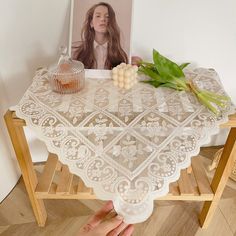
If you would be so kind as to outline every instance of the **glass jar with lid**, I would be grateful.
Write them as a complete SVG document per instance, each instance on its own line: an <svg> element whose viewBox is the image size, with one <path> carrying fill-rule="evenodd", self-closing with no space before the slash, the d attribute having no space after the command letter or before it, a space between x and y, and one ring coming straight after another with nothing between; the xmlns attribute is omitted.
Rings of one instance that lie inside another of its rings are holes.
<svg viewBox="0 0 236 236"><path fill-rule="evenodd" d="M84 66L82 62L73 60L67 55L65 53L61 53L61 56L57 64L49 68L49 80L52 90L59 93L64 94L68 94L77 92L84 88L85 81L85 77Z"/></svg>

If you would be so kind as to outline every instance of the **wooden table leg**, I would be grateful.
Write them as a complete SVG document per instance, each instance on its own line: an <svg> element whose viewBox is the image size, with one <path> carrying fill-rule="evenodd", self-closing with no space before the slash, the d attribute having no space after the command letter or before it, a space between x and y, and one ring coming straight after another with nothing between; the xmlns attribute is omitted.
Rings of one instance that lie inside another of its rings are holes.
<svg viewBox="0 0 236 236"><path fill-rule="evenodd" d="M211 184L211 187L214 193L214 197L212 201L206 201L204 204L202 211L199 216L200 224L202 228L206 228L209 224L212 217L216 209L224 189L233 167L234 160L236 157L236 128L231 128L230 132L227 139L222 155L217 168Z"/></svg>
<svg viewBox="0 0 236 236"><path fill-rule="evenodd" d="M25 185L26 189L28 193L33 210L37 221L38 225L43 227L45 224L47 217L47 215L43 200L37 199L35 193L35 189L38 182L36 174L33 165L28 145L27 143L22 125L15 124L12 116L12 112L8 110L4 117L6 122L9 134L15 151L17 159L21 169L23 178Z"/></svg>

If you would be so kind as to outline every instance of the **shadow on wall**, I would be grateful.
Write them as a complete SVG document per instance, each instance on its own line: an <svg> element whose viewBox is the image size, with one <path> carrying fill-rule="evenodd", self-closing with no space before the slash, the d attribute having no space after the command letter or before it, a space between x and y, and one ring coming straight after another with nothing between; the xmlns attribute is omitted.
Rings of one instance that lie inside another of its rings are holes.
<svg viewBox="0 0 236 236"><path fill-rule="evenodd" d="M34 76L36 70L40 67L46 67L54 62L56 57L54 56L47 55L41 47L40 44L36 44L34 48L34 52L33 55L35 56L25 60L25 63L26 67L22 67L17 71L14 72L16 73L11 73L8 77L3 79L4 87L5 87L6 95L9 101L9 105L11 106L17 104L31 83Z"/></svg>
<svg viewBox="0 0 236 236"><path fill-rule="evenodd" d="M10 140L3 117L8 107L8 103L3 84L1 74L0 75L0 102L1 100L0 107L0 174L1 172L0 184L1 188L0 189L0 202L4 199L14 186L18 180L20 175L20 171L16 160L14 157L15 156Z"/></svg>
<svg viewBox="0 0 236 236"><path fill-rule="evenodd" d="M11 157L13 157L15 156L11 143L7 130L4 118L4 115L8 109L9 105L9 102L5 92L6 90L3 83L1 73L0 76L0 141L5 150L5 152L9 153Z"/></svg>
<svg viewBox="0 0 236 236"><path fill-rule="evenodd" d="M31 54L35 56L34 57L27 60L27 67L29 72L31 76L30 78L33 78L34 75L36 70L41 67L46 67L48 68L53 64L57 63L60 56L60 47L63 46L68 47L69 42L69 38L70 18L70 4L68 4L68 5L65 18L63 27L61 28L62 30L60 34L59 40L56 46L52 47L56 50L54 50L52 55L47 54L42 45L38 42L36 42L34 47L35 51ZM32 79L28 82L31 83Z"/></svg>
<svg viewBox="0 0 236 236"><path fill-rule="evenodd" d="M47 35L43 35L44 39L39 39L35 41L33 45L29 42L24 44L29 46L24 49L26 57L22 59L21 65L15 65L14 67L14 62L11 62L11 66L14 68L8 74L9 76L2 78L8 100L10 106L17 104L31 83L37 69L41 67L48 67L53 64L57 62L59 58L59 49L62 45L67 47L69 40L69 34L70 12L70 4L68 3L67 9L65 17L64 22L61 28L61 32L58 33L54 31L53 34ZM45 37L49 37L46 40L47 45L45 45ZM56 46L52 43L56 41ZM47 28L47 25L43 26ZM52 45L48 45L51 43Z"/></svg>
<svg viewBox="0 0 236 236"><path fill-rule="evenodd" d="M60 36L57 45L53 46L54 50L50 50L51 53L48 52L40 41L40 39L31 46L31 50L27 48L29 57L25 59L22 65L18 71L16 70L8 77L2 78L1 83L1 89L5 92L0 94L0 98L1 104L0 103L1 118L10 106L16 105L22 97L25 92L31 83L37 69L41 67L48 67L53 64L58 62L59 56L59 49L62 45L67 47L69 40L70 4L68 4L67 10L63 26L61 29ZM25 129L25 134L28 141L29 146L33 162L46 161L48 153L46 149L46 145L39 140L36 136L34 132L26 127ZM7 139L8 143L3 145L10 147L12 156L16 156L12 148L12 145L9 139ZM5 136L8 136L7 131L5 131ZM4 107L2 104L4 101Z"/></svg>

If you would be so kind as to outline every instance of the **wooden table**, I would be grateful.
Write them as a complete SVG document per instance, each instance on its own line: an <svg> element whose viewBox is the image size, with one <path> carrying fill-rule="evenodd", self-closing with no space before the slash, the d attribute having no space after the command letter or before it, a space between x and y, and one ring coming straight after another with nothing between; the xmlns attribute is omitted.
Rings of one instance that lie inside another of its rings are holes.
<svg viewBox="0 0 236 236"><path fill-rule="evenodd" d="M23 128L26 124L24 120L18 118L15 113L11 111L7 111L4 117L7 125L8 130L16 155L19 164L21 169L23 178L36 219L39 226L44 226L47 218L47 213L44 204L43 199L97 199L91 188L87 188L79 177L71 174L66 165L62 165L55 154L50 153L42 173L38 177L35 171L33 165L28 145ZM229 121L220 126L224 128L227 127L231 129L224 147L223 153L211 183L209 181L199 158L193 158L190 167L181 171L181 176L179 180L170 185L170 193L167 195L156 200L180 200L203 201L205 202L202 210L199 216L200 225L204 228L208 226L220 199L232 169L234 160L236 157L236 114L229 116Z"/></svg>

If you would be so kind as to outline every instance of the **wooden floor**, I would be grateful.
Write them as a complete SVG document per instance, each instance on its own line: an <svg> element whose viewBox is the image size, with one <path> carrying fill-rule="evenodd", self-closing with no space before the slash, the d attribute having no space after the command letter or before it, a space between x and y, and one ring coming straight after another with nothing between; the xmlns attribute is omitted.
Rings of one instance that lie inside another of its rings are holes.
<svg viewBox="0 0 236 236"><path fill-rule="evenodd" d="M0 236L7 236L70 236L74 236L82 224L98 209L104 204L102 201L96 200L45 200L45 203L48 215L46 226L43 229L37 226L24 186L22 179L20 180L8 197L0 204ZM152 216L146 222L135 225L135 229L134 236L186 236L190 236L194 235L201 236L236 236L236 182L229 180L228 183L210 226L204 230L199 227L197 215L201 209L202 203L196 202L164 201L155 202L155 207ZM210 157L218 148L205 148L201 150L202 159L205 166L211 163ZM209 173L209 178L213 177L213 173ZM37 170L42 167L36 166Z"/></svg>

